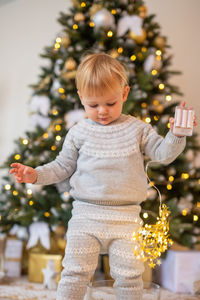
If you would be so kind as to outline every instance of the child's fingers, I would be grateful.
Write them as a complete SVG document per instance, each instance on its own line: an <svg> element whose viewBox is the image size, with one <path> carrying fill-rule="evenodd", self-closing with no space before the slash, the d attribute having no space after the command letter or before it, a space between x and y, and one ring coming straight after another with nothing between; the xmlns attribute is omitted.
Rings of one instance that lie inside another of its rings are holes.
<svg viewBox="0 0 200 300"><path fill-rule="evenodd" d="M13 169L15 168L11 169L9 173L12 174L17 172L17 169Z"/></svg>
<svg viewBox="0 0 200 300"><path fill-rule="evenodd" d="M18 168L23 165L19 163L12 163L10 166L16 168Z"/></svg>
<svg viewBox="0 0 200 300"><path fill-rule="evenodd" d="M184 101L182 101L180 106L183 107L185 106L186 102Z"/></svg>

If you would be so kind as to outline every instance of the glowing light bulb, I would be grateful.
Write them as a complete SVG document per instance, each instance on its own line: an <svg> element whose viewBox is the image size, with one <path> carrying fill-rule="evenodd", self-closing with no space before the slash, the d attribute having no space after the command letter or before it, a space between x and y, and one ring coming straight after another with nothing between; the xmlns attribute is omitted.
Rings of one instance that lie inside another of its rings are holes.
<svg viewBox="0 0 200 300"><path fill-rule="evenodd" d="M45 212L44 215L45 217L49 217L50 215L50 213L49 212Z"/></svg>
<svg viewBox="0 0 200 300"><path fill-rule="evenodd" d="M156 55L161 56L162 55L162 51L160 50L156 50Z"/></svg>
<svg viewBox="0 0 200 300"><path fill-rule="evenodd" d="M56 131L60 131L61 130L61 126L60 125L56 125L55 127Z"/></svg>
<svg viewBox="0 0 200 300"><path fill-rule="evenodd" d="M119 54L120 52L120 55L123 51L123 48L121 47L120 46L117 50Z"/></svg>
<svg viewBox="0 0 200 300"><path fill-rule="evenodd" d="M134 55L133 55L130 57L131 61L135 61L136 60L136 56Z"/></svg>
<svg viewBox="0 0 200 300"><path fill-rule="evenodd" d="M4 186L5 190L10 190L11 189L11 185L9 184L7 184Z"/></svg>
<svg viewBox="0 0 200 300"><path fill-rule="evenodd" d="M27 189L27 193L28 195L32 195L33 193L31 189Z"/></svg>
<svg viewBox="0 0 200 300"><path fill-rule="evenodd" d="M90 22L89 25L90 27L94 27L95 25L95 23L94 22Z"/></svg>
<svg viewBox="0 0 200 300"><path fill-rule="evenodd" d="M21 158L20 154L17 154L14 156L15 160L19 160Z"/></svg>
<svg viewBox="0 0 200 300"><path fill-rule="evenodd" d="M169 180L170 182L174 181L174 177L173 176L169 176Z"/></svg>
<svg viewBox="0 0 200 300"><path fill-rule="evenodd" d="M145 219L148 218L148 213L145 212L144 214L143 212L143 216Z"/></svg>
<svg viewBox="0 0 200 300"><path fill-rule="evenodd" d="M113 35L113 33L110 29L107 33L108 38L109 37L112 37Z"/></svg>
<svg viewBox="0 0 200 300"><path fill-rule="evenodd" d="M145 120L146 123L150 123L151 122L151 118L150 117L146 117Z"/></svg>
<svg viewBox="0 0 200 300"><path fill-rule="evenodd" d="M157 73L157 70L153 69L151 73L152 73L153 76L157 75L158 71Z"/></svg>
<svg viewBox="0 0 200 300"><path fill-rule="evenodd" d="M171 184L167 184L167 189L170 190L172 189L172 185Z"/></svg>
<svg viewBox="0 0 200 300"><path fill-rule="evenodd" d="M47 139L48 137L48 133L44 133L43 136L44 139Z"/></svg>
<svg viewBox="0 0 200 300"><path fill-rule="evenodd" d="M61 136L57 135L59 136L56 136L56 140L59 141L61 140Z"/></svg>
<svg viewBox="0 0 200 300"><path fill-rule="evenodd" d="M166 86L162 83L160 83L158 87L159 87L160 90L163 90L165 87Z"/></svg>
<svg viewBox="0 0 200 300"><path fill-rule="evenodd" d="M186 179L190 178L189 177L189 174L187 173L182 173L181 176L181 178Z"/></svg>
<svg viewBox="0 0 200 300"><path fill-rule="evenodd" d="M165 99L167 100L165 101L171 101L172 100L172 96L170 95L166 95Z"/></svg>

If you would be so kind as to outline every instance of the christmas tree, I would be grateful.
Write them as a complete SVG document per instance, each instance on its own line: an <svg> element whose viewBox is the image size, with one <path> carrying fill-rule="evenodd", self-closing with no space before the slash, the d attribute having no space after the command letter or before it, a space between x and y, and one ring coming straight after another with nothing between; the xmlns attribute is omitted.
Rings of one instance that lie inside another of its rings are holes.
<svg viewBox="0 0 200 300"><path fill-rule="evenodd" d="M172 58L167 52L168 46L166 37L162 36L160 26L155 20L155 15L149 15L143 0L120 0L106 1L90 0L86 1L74 0L68 13L62 12L58 20L62 26L61 32L56 37L51 46L45 48L44 52L41 56L49 61L48 67L42 67L38 83L31 86L33 90L30 106L30 117L34 125L34 130L26 132L23 137L17 138L15 152L10 155L2 167L9 169L12 162L20 162L33 168L54 160L61 149L63 141L69 129L85 116L75 85L76 69L85 51L98 52L105 52L117 59L125 66L129 77L129 84L131 88L127 101L124 105L123 113L130 114L152 125L160 135L165 136L169 129L169 118L174 115L175 106L180 103L174 99L176 95L181 95L179 88L170 83L171 76L179 74L178 72L170 70ZM183 153L170 165L155 164L150 166L148 174L151 180L148 191L146 201L142 203L142 209L141 216L145 223L155 224L160 205L157 191L152 186L153 184L161 191L163 201L170 209L170 235L173 240L192 249L197 244L200 233L200 195L200 167L194 159L200 150L195 133L192 137L187 137L187 144ZM0 225L3 231L8 231L16 224L28 229L33 222L41 221L46 222L52 231L56 230L59 226L67 228L67 221L71 218L72 199L66 191L63 184L44 186L37 186L26 184L17 184L12 176L3 176L0 199Z"/></svg>

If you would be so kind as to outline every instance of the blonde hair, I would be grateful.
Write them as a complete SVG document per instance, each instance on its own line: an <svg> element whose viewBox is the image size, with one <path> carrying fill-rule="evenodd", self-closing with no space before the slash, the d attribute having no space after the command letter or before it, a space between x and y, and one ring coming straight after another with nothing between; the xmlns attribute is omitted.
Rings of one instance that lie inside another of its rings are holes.
<svg viewBox="0 0 200 300"><path fill-rule="evenodd" d="M120 62L115 59L109 55L105 53L97 53L93 54L88 54L84 56L77 70L76 77L76 86L80 93L84 95L91 96L97 96L105 94L105 92L112 91L116 92L116 88L123 88L128 84L128 80L125 69L120 63Z"/></svg>

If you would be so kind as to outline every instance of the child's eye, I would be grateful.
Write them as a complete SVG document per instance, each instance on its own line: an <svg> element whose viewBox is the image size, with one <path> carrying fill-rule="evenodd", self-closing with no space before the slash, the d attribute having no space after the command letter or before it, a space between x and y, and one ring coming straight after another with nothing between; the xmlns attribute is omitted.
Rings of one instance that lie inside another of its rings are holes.
<svg viewBox="0 0 200 300"><path fill-rule="evenodd" d="M116 102L112 103L109 103L106 105L111 106L115 105Z"/></svg>
<svg viewBox="0 0 200 300"><path fill-rule="evenodd" d="M97 107L97 105L89 105L89 107L93 108Z"/></svg>

